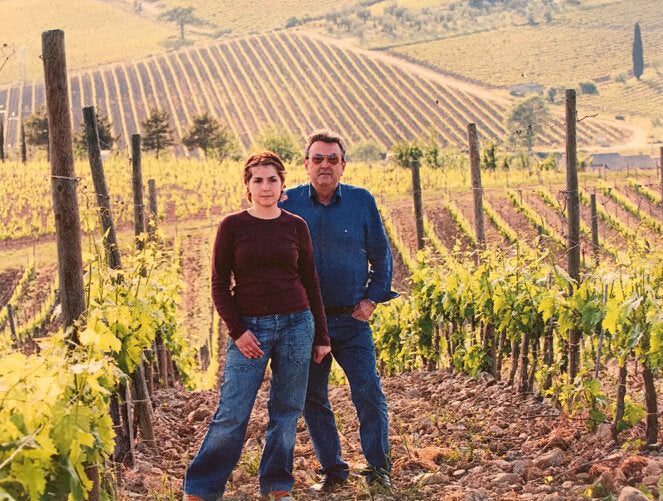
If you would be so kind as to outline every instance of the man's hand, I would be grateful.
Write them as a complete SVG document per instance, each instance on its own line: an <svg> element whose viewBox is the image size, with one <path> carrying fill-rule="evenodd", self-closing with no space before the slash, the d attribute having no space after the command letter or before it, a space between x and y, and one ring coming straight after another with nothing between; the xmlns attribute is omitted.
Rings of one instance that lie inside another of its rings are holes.
<svg viewBox="0 0 663 501"><path fill-rule="evenodd" d="M361 302L356 305L354 310L352 314L352 317L358 320L363 321L368 321L372 314L375 309L375 305L368 300L364 298Z"/></svg>
<svg viewBox="0 0 663 501"><path fill-rule="evenodd" d="M331 352L331 347L329 346L315 346L313 349L313 358L314 362L319 364L325 357L327 355Z"/></svg>
<svg viewBox="0 0 663 501"><path fill-rule="evenodd" d="M250 359L257 358L261 358L264 353L259 347L260 343L251 331L247 330L238 339L234 341L236 345L240 351L245 357Z"/></svg>

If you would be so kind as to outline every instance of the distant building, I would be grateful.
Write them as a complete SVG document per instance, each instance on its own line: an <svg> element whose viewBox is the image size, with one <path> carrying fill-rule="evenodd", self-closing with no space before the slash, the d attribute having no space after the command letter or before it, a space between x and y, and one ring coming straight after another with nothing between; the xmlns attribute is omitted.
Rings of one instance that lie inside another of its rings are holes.
<svg viewBox="0 0 663 501"><path fill-rule="evenodd" d="M618 153L602 153L592 155L592 168L603 168L616 171L619 170L624 170L628 168L637 169L654 169L658 167L654 159L648 155L641 154L635 155L627 155L623 156Z"/></svg>
<svg viewBox="0 0 663 501"><path fill-rule="evenodd" d="M644 169L653 169L657 168L656 161L649 155L640 154L638 155L622 156L625 162L627 167L631 168Z"/></svg>
<svg viewBox="0 0 663 501"><path fill-rule="evenodd" d="M606 169L616 171L631 169L657 169L657 164L656 160L648 155L641 154L635 155L626 155L624 156L619 153L597 153L590 156L591 161L590 168L597 169ZM566 157L564 153L557 165L566 166Z"/></svg>
<svg viewBox="0 0 663 501"><path fill-rule="evenodd" d="M601 168L613 170L621 170L626 167L621 154L617 153L602 153L598 154L591 155L591 168Z"/></svg>
<svg viewBox="0 0 663 501"><path fill-rule="evenodd" d="M509 87L509 93L514 96L519 97L534 93L539 95L543 95L544 89L543 85L532 82L529 83L519 84Z"/></svg>

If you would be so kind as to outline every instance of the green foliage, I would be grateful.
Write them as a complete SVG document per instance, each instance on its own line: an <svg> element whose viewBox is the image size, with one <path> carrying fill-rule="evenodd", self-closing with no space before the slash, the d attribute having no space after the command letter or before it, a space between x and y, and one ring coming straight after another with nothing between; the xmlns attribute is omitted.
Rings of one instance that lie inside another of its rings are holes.
<svg viewBox="0 0 663 501"><path fill-rule="evenodd" d="M392 161L398 166L404 168L410 168L413 161L420 161L423 155L423 149L418 140L415 140L410 142L406 141L399 142L393 145L392 150Z"/></svg>
<svg viewBox="0 0 663 501"><path fill-rule="evenodd" d="M490 141L483 147L483 152L481 156L481 167L486 170L494 171L497 167L496 146L494 142Z"/></svg>
<svg viewBox="0 0 663 501"><path fill-rule="evenodd" d="M441 147L437 138L439 134L435 129L430 129L428 135L428 141L423 148L423 164L434 169L442 167L444 165L444 161L442 157Z"/></svg>
<svg viewBox="0 0 663 501"><path fill-rule="evenodd" d="M506 120L505 126L508 134L507 141L513 146L525 146L529 152L531 151L536 141L538 136L543 130L549 119L549 113L546 104L541 96L534 95L515 102Z"/></svg>
<svg viewBox="0 0 663 501"><path fill-rule="evenodd" d="M45 106L41 106L34 113L24 120L23 124L25 132L24 138L28 144L37 148L48 147L49 141L48 120Z"/></svg>
<svg viewBox="0 0 663 501"><path fill-rule="evenodd" d="M112 135L112 124L107 116L99 116L97 113L97 126L100 148L102 150L112 150L118 138ZM80 126L81 128L80 132L74 136L74 148L76 155L83 156L87 155L87 143L85 129L85 123L81 122Z"/></svg>
<svg viewBox="0 0 663 501"><path fill-rule="evenodd" d="M103 465L114 448L112 422L108 412L110 397L119 381L128 379L144 352L150 349L157 332L161 333L184 382L192 388L194 381L195 353L177 327L179 267L173 251L160 249L156 244L149 244L141 251L125 256L124 271L108 270L100 242L90 242L90 251L83 256L87 262L85 274L87 309L77 325L79 345L72 345L70 328L42 340L39 353L28 356L11 350L9 344L0 345L0 444L0 479L3 491L14 499L38 500L67 498L74 501L83 501L93 485L84 470L91 465Z"/></svg>
<svg viewBox="0 0 663 501"><path fill-rule="evenodd" d="M624 401L624 413L623 418L616 423L617 430L621 431L632 428L646 416L646 411L644 406L638 403L634 403L627 394Z"/></svg>
<svg viewBox="0 0 663 501"><path fill-rule="evenodd" d="M375 162L384 159L386 153L380 145L371 141L362 141L355 144L348 150L348 158L353 161L360 162Z"/></svg>
<svg viewBox="0 0 663 501"><path fill-rule="evenodd" d="M644 68L643 49L641 34L639 23L636 23L634 29L634 34L632 50L633 72L634 76L639 80L643 73Z"/></svg>
<svg viewBox="0 0 663 501"><path fill-rule="evenodd" d="M593 82L581 82L579 85L581 94L594 95L598 95L599 93L598 89L595 83Z"/></svg>
<svg viewBox="0 0 663 501"><path fill-rule="evenodd" d="M194 7L191 6L187 7L175 7L159 15L159 19L168 22L173 22L180 28L180 40L184 42L184 28L186 25L197 26L202 26L210 24L203 19L198 17L194 14Z"/></svg>
<svg viewBox="0 0 663 501"><path fill-rule="evenodd" d="M252 149L256 151L261 150L269 150L277 154L284 162L289 161L298 161L302 156L302 146L297 136L283 126L276 124L268 124L259 132Z"/></svg>
<svg viewBox="0 0 663 501"><path fill-rule="evenodd" d="M238 150L238 144L234 135L230 129L206 112L193 117L193 122L186 133L182 138L182 142L189 150L197 148L201 148L206 157L210 150L215 152L217 158L222 159L235 154Z"/></svg>
<svg viewBox="0 0 663 501"><path fill-rule="evenodd" d="M157 159L159 156L159 152L173 144L172 131L170 124L170 114L166 111L162 111L156 108L152 108L145 120L141 123L142 131L142 135L141 140L143 149L149 151L155 151Z"/></svg>

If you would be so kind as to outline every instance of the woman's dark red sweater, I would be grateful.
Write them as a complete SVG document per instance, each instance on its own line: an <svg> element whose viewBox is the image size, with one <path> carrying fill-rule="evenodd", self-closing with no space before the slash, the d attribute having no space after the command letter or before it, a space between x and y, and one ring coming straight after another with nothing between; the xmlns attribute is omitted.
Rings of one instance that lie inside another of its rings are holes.
<svg viewBox="0 0 663 501"><path fill-rule="evenodd" d="M294 313L311 308L315 321L315 331L314 346L330 344L314 260L311 239L306 222L301 218L282 209L279 217L267 220L254 217L245 210L226 216L219 225L213 251L212 274L212 297L217 311L226 324L233 339L239 338L245 331L240 318Z"/></svg>

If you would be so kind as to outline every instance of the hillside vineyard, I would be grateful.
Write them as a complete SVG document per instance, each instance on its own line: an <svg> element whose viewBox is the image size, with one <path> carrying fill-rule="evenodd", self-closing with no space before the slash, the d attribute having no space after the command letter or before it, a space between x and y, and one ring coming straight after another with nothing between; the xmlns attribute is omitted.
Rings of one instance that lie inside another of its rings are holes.
<svg viewBox="0 0 663 501"><path fill-rule="evenodd" d="M69 90L74 129L80 129L83 107L94 105L101 114L109 117L121 148L126 148L130 134L137 132L150 109L155 107L169 112L177 144L195 115L208 111L228 125L244 148L248 148L259 131L268 123L277 123L303 137L314 128L329 127L340 132L352 143L364 140L376 142L387 148L396 142L421 136L436 127L446 145L465 146L465 123L474 122L483 138L501 142L507 132L502 124L510 102L503 100L494 100L435 78L432 74L420 74L358 50L342 48L334 43L296 33L275 33L195 46L178 51L71 73ZM43 82L34 80L0 88L0 109L6 109L5 142L9 151L18 149L20 122L45 103ZM628 131L597 120L587 119L578 124L578 141L580 145L596 144L598 137L617 145L627 139ZM560 147L564 137L563 123L556 119L545 125L539 140L539 147ZM179 144L174 152L182 156L189 154Z"/></svg>

